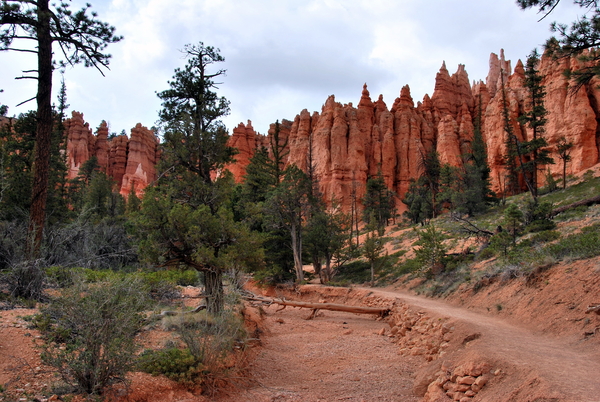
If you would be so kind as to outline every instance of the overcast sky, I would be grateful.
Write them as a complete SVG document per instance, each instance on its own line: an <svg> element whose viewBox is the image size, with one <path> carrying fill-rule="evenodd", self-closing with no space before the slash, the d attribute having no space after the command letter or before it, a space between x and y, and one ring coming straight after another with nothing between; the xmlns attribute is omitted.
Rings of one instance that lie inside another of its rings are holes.
<svg viewBox="0 0 600 402"><path fill-rule="evenodd" d="M231 114L223 120L230 131L241 122L252 121L255 130L264 134L276 119L292 119L304 108L319 111L329 95L334 94L338 102L358 104L364 82L368 85L373 100L381 93L390 108L403 85L409 84L414 102L433 92L436 75L444 60L451 75L457 70L458 64L465 64L470 80L485 80L488 72L489 54L503 49L514 69L517 59L525 59L532 49L541 46L550 35L549 23L555 21L570 23L581 10L564 0L551 16L540 22L535 10L521 11L514 0L164 0L88 0L101 19L116 27L116 33L125 37L121 42L109 46L107 51L113 55L110 66L104 77L96 70L78 65L65 71L69 109L83 112L85 120L95 129L103 119L108 122L111 132L129 131L138 121L149 128L156 123L160 102L155 93L166 89L174 69L186 64L180 52L185 44L199 42L219 48L226 62L221 65L228 71L218 92L231 101ZM9 105L9 116L35 108L35 101L16 109L16 104L35 95L35 83L31 80L13 80L21 71L35 68L35 59L21 53L0 51L0 103ZM54 99L59 88L60 74L55 74ZM85 1L72 0L72 9L79 9Z"/></svg>

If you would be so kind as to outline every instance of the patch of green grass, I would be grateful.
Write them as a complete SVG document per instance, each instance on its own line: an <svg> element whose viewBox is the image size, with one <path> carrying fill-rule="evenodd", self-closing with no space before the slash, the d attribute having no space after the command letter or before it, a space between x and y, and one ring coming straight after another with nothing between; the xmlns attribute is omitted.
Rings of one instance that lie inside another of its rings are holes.
<svg viewBox="0 0 600 402"><path fill-rule="evenodd" d="M567 257L575 259L589 258L600 255L600 223L582 228L580 233L572 234L562 239L556 243L551 244L545 247L544 251L555 258L559 259Z"/></svg>
<svg viewBox="0 0 600 402"><path fill-rule="evenodd" d="M595 196L600 192L600 177L592 177L588 174L587 178L584 174L584 180L565 189L561 189L543 196L541 200L552 203L556 207L569 204Z"/></svg>

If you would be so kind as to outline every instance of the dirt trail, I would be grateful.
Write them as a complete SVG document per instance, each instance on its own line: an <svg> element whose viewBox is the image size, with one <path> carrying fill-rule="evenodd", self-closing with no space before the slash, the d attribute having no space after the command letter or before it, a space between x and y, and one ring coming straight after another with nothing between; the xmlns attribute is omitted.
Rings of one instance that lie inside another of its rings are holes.
<svg viewBox="0 0 600 402"><path fill-rule="evenodd" d="M428 364L422 356L401 356L391 338L379 334L382 328L389 330L388 324L368 316L326 311L321 312L314 320L305 321L311 310L288 308L279 312L272 306L266 309L266 326L271 330L263 337L265 344L251 366L252 384L247 389L234 392L219 402L242 401L416 401L421 399L413 394L415 372ZM539 380L551 391L543 395L557 399L531 398L531 400L573 401L586 402L600 401L600 354L597 347L573 338L555 338L539 334L523 325L514 325L501 318L474 312L439 301L417 296L401 291L380 290L369 288L353 288L357 292L386 299L391 303L397 299L418 311L426 311L429 315L442 318L472 333L482 334L476 341L469 345L469 349L498 362L505 362L508 369L507 378L497 379L498 389L476 396L476 401L521 400L528 392L514 391L511 386L526 388ZM310 286L311 292L320 291L318 286ZM327 298L326 288L322 288L323 294Z"/></svg>
<svg viewBox="0 0 600 402"><path fill-rule="evenodd" d="M231 395L220 398L219 402L303 401L311 402L322 401L398 401L415 402L420 400L412 392L414 369L419 364L411 358L400 356L390 338L377 334L383 328L390 328L385 321L377 321L371 316L329 311L321 311L313 320L306 320L311 311L306 309L288 308L277 312L278 306L265 307L265 325L270 329L262 337L264 343L250 368L251 380L247 389L231 391Z"/></svg>
<svg viewBox="0 0 600 402"><path fill-rule="evenodd" d="M412 306L424 309L437 315L464 321L481 334L481 340L490 355L515 365L538 373L573 401L600 401L600 353L596 350L590 351L584 341L573 339L555 338L535 333L523 327L516 326L503 319L474 312L447 304L443 302L413 295L406 292L363 289L370 291L379 296L392 299L397 298Z"/></svg>

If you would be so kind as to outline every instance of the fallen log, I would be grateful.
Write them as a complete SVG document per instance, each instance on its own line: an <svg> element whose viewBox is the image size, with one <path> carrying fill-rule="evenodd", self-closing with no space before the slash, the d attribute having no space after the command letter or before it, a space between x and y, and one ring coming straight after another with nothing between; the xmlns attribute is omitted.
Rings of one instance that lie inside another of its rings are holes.
<svg viewBox="0 0 600 402"><path fill-rule="evenodd" d="M598 203L600 203L600 196L596 196L591 198L580 201L560 207L555 209L551 212L551 216L554 216L558 214L577 207L582 206L589 206Z"/></svg>
<svg viewBox="0 0 600 402"><path fill-rule="evenodd" d="M288 306L303 308L308 308L314 310L308 319L312 319L318 310L340 311L358 314L374 314L383 317L387 316L391 310L390 308L370 307L354 306L350 306L342 304L292 301L283 299L276 299L253 296L254 297L244 297L248 300L259 301L270 304L278 304L284 306L279 311Z"/></svg>

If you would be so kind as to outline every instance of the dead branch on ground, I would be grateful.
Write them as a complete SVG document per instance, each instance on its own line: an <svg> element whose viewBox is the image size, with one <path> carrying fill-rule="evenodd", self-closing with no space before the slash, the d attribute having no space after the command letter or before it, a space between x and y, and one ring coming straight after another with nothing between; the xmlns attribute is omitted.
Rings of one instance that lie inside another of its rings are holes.
<svg viewBox="0 0 600 402"><path fill-rule="evenodd" d="M285 307L289 306L303 308L308 308L313 310L312 314L307 319L313 319L318 310L340 311L358 314L374 314L383 317L387 316L391 310L390 308L376 307L348 306L349 305L330 303L325 303L305 302L293 301L282 299L266 298L255 296L245 296L244 299L251 301L258 301L269 304L278 304L284 306L277 311L285 309Z"/></svg>
<svg viewBox="0 0 600 402"><path fill-rule="evenodd" d="M600 203L600 196L596 196L588 199L583 200L570 204L555 209L551 212L551 216L554 216L558 214L577 207L582 206L589 206L595 204Z"/></svg>

